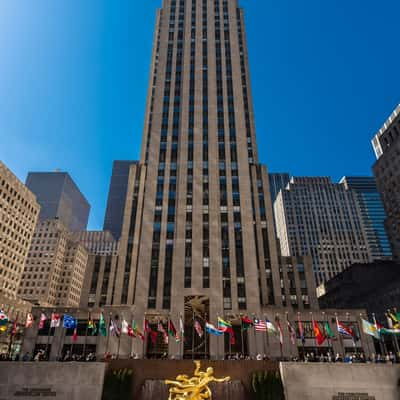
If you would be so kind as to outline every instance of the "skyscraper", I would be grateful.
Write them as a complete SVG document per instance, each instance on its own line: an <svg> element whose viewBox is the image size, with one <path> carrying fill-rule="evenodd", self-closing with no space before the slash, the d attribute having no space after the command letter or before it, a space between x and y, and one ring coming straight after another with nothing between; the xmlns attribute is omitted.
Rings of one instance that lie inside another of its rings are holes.
<svg viewBox="0 0 400 400"><path fill-rule="evenodd" d="M280 190L284 190L290 181L290 177L289 173L269 173L269 178L270 190L272 203L273 205Z"/></svg>
<svg viewBox="0 0 400 400"><path fill-rule="evenodd" d="M128 186L130 166L138 161L122 160L117 160L113 162L112 174L111 178L104 221L103 230L109 230L117 241L120 238L121 234L124 212L126 195Z"/></svg>
<svg viewBox="0 0 400 400"><path fill-rule="evenodd" d="M169 311L174 314L181 313L194 297L203 303L205 313L214 318L227 312L258 312L263 305L274 304L282 307L280 287L279 265L274 231L267 170L258 161L243 14L236 0L165 0L157 18L141 159L139 164L131 167L120 247L120 257L115 285L114 304L134 304L139 312Z"/></svg>
<svg viewBox="0 0 400 400"><path fill-rule="evenodd" d="M35 228L38 219L40 207L34 194L0 161L0 297L5 294L5 296L15 298L24 269L28 253Z"/></svg>
<svg viewBox="0 0 400 400"><path fill-rule="evenodd" d="M373 170L376 178L378 189L381 193L387 217L385 223L386 230L388 234L391 245L394 258L400 260L400 164L400 106L399 104L375 136L372 142L377 159L373 167Z"/></svg>
<svg viewBox="0 0 400 400"><path fill-rule="evenodd" d="M45 220L57 218L62 222L69 231L80 231L86 229L89 215L90 207L88 202L68 173L64 172L29 172L26 181L26 185L36 196L41 208L39 218L41 220Z"/></svg>
<svg viewBox="0 0 400 400"><path fill-rule="evenodd" d="M277 232L283 256L296 256L311 255L313 262L313 266L317 282L321 283L332 278L351 264L371 261L371 256L356 193L346 190L344 186L333 182L327 177L293 177L285 190L280 191L274 204Z"/></svg>
<svg viewBox="0 0 400 400"><path fill-rule="evenodd" d="M386 259L390 259L392 255L389 241L384 224L386 216L381 196L377 188L375 177L346 176L339 182L345 186L346 190L350 190L356 193L360 209L367 241L371 254L372 260Z"/></svg>

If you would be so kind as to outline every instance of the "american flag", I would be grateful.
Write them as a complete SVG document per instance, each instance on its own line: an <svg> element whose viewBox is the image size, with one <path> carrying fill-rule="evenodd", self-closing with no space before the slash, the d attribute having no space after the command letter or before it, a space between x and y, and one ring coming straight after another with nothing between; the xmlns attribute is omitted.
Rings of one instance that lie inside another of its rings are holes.
<svg viewBox="0 0 400 400"><path fill-rule="evenodd" d="M257 318L255 318L254 321L254 326L256 331L265 332L267 331L267 327L265 321Z"/></svg>

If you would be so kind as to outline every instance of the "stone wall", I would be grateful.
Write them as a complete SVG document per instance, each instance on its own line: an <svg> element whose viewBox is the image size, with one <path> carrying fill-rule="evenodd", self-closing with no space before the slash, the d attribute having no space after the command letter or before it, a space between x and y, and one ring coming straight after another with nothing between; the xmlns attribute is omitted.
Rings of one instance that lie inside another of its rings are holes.
<svg viewBox="0 0 400 400"><path fill-rule="evenodd" d="M57 400L80 400L84 399L97 400L101 400L103 386L104 374L106 366L104 363L75 363L21 362L0 362L0 400L10 400L14 399L23 400L31 400L34 398L49 398Z"/></svg>
<svg viewBox="0 0 400 400"><path fill-rule="evenodd" d="M286 400L400 400L400 394L399 385L400 381L400 365L362 364L338 364L316 363L281 363L280 368L285 390Z"/></svg>

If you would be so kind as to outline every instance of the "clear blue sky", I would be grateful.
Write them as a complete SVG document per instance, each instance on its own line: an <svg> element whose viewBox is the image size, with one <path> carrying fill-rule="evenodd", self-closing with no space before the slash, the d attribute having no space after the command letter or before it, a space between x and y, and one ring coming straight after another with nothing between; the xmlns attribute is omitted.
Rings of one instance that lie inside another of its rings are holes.
<svg viewBox="0 0 400 400"><path fill-rule="evenodd" d="M162 0L19 0L0 0L0 158L24 181L29 170L52 170L59 168L70 173L92 205L90 228L101 228L113 159L135 159L139 158L156 6L160 6ZM400 5L399 0L306 0L241 0L246 12L247 32L260 158L273 171L288 171L295 175L331 175L335 180L346 174L369 174L374 160L370 140L400 100L399 62L400 54L398 45Z"/></svg>

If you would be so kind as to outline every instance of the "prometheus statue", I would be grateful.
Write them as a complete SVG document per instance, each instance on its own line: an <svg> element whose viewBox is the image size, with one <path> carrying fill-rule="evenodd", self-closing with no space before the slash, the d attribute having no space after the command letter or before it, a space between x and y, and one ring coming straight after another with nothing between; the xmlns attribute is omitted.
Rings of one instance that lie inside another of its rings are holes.
<svg viewBox="0 0 400 400"><path fill-rule="evenodd" d="M208 385L210 382L226 382L230 380L230 377L226 377L220 379L213 377L214 371L212 367L208 367L205 372L200 371L201 366L200 361L194 361L196 367L194 372L194 376L190 378L186 375L178 375L175 381L171 380L165 380L165 384L174 386L169 389L170 394L168 400L193 400L212 399L212 393Z"/></svg>

